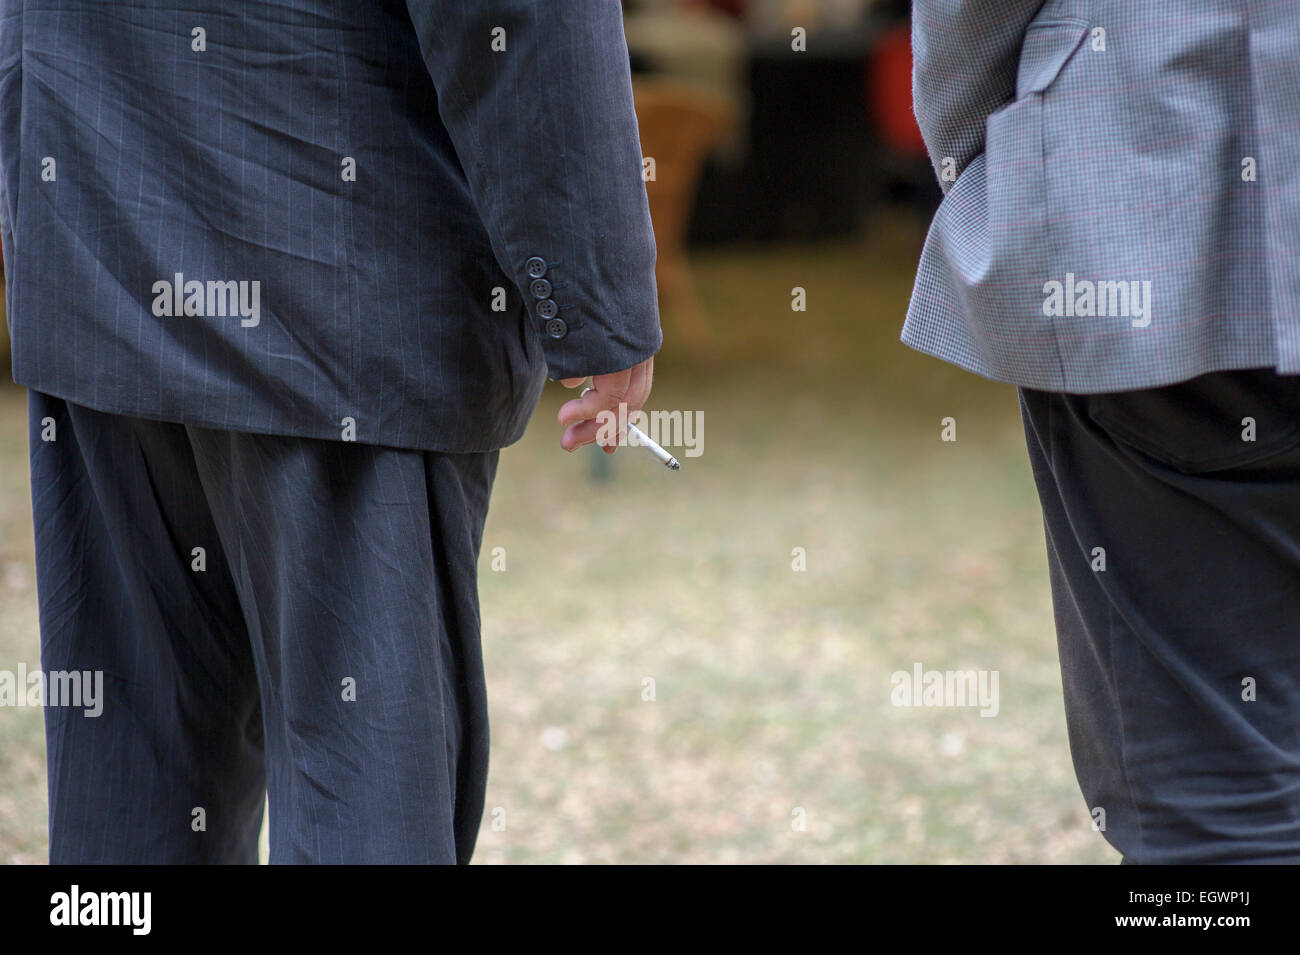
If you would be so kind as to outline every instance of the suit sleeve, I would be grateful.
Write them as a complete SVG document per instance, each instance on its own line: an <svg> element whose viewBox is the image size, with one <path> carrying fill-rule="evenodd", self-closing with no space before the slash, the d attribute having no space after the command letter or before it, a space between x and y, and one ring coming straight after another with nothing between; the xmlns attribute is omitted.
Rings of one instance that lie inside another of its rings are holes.
<svg viewBox="0 0 1300 955"><path fill-rule="evenodd" d="M642 156L619 0L406 0L425 62L437 92L440 114L452 140L499 263L518 288L554 379L607 373L630 367L658 352L661 340L654 270L656 251L642 171Z"/></svg>
<svg viewBox="0 0 1300 955"><path fill-rule="evenodd" d="M22 90L22 60L21 49L23 26L21 9L15 13L13 3L4 3L0 10L0 139L5 143L4 162L0 167L0 246L7 261L14 263L14 228L17 218L17 193L22 155L20 146ZM13 283L6 283L6 298L10 296Z"/></svg>
<svg viewBox="0 0 1300 955"><path fill-rule="evenodd" d="M914 110L932 162L945 190L952 184L941 176L944 159L953 159L958 174L983 151L987 117L1014 99L1020 52L1028 26L1042 8L1046 0L914 0L912 17Z"/></svg>

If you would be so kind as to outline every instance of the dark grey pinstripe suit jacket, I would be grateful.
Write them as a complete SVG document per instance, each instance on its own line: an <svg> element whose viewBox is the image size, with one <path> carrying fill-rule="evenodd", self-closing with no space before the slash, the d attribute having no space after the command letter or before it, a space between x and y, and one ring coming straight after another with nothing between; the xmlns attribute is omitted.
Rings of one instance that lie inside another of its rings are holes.
<svg viewBox="0 0 1300 955"><path fill-rule="evenodd" d="M102 411L236 430L340 439L350 418L358 441L454 452L495 450L521 435L545 379L617 371L653 355L661 343L653 271L655 257L618 0L139 0L0 0L0 205L16 381Z"/></svg>

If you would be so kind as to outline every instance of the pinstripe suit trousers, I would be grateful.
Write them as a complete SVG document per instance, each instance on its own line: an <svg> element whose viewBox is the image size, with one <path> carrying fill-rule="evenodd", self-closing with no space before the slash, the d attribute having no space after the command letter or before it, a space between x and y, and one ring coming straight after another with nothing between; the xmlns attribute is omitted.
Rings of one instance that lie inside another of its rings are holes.
<svg viewBox="0 0 1300 955"><path fill-rule="evenodd" d="M102 711L46 706L52 863L253 863L268 795L272 863L465 863L472 852L483 809L488 740L475 568L499 452L454 454L296 437L219 431L104 413L34 391L30 392L31 456L43 670L103 672Z"/></svg>

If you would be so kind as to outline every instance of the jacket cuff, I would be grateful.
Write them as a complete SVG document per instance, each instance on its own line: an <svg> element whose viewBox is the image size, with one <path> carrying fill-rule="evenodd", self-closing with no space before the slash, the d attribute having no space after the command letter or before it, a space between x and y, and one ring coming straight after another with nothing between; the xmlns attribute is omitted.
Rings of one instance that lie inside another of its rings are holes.
<svg viewBox="0 0 1300 955"><path fill-rule="evenodd" d="M529 323L538 336L548 367L548 376L553 380L605 374L625 370L656 354L663 345L653 268L646 277L614 289L612 281L600 283L609 291L602 293L582 289L578 278L567 275L561 263L553 262L540 255L532 255L523 264L521 281Z"/></svg>

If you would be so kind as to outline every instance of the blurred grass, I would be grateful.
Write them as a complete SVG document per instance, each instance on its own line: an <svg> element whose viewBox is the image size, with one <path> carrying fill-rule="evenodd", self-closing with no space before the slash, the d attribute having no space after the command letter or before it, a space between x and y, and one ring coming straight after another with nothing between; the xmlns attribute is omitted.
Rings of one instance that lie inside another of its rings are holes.
<svg viewBox="0 0 1300 955"><path fill-rule="evenodd" d="M20 661L31 670L40 665L28 469L25 391L11 384L7 371L2 377L8 384L0 387L0 670L15 671ZM40 708L0 707L0 863L44 863L46 850L45 763L42 714Z"/></svg>
<svg viewBox="0 0 1300 955"><path fill-rule="evenodd" d="M670 315L651 407L704 412L704 453L672 474L631 448L615 455L610 483L591 482L591 448L570 457L558 449L554 412L569 393L549 387L525 440L504 452L479 564L493 740L487 811L476 857L479 863L602 862L1114 862L1118 858L1094 831L1075 783L1067 751L1040 518L1025 456L1014 392L913 353L897 342L921 237L905 225L883 224L870 239L815 246L738 248L697 254L696 279L719 336L715 362L674 349ZM0 393L0 669L37 659L22 394L11 387ZM44 787L40 713L0 710L0 861L41 861L44 851ZM1000 713L984 719L974 710L891 707L889 675L916 662L930 669L999 670ZM957 418L957 442L940 442L940 418ZM790 311L794 286L807 289L808 312ZM807 571L791 570L794 547L806 548ZM493 548L505 548L506 570L492 571ZM654 679L655 700L642 700L645 679ZM806 830L791 826L801 809Z"/></svg>

